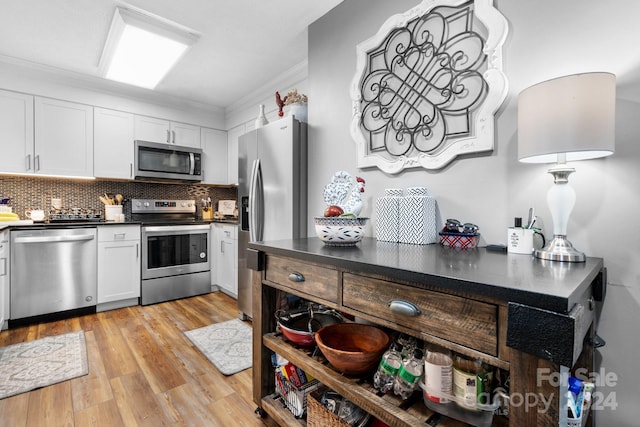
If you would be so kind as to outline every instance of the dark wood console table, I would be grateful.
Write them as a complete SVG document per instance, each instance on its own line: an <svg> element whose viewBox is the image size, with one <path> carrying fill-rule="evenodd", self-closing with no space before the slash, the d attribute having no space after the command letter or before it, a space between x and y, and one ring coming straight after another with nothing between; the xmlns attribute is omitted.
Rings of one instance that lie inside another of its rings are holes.
<svg viewBox="0 0 640 427"><path fill-rule="evenodd" d="M595 334L595 303L603 300L606 288L606 272L601 258L587 258L586 263L562 263L539 260L530 256L491 252L485 249L457 250L436 245L423 246L388 243L366 238L355 247L327 247L317 237L249 244L248 264L253 270L253 351L254 399L261 410L280 425L304 426L304 421L294 418L274 397L274 378L270 355L277 352L310 374L391 426L423 425L433 413L420 402L407 410L392 396L379 396L360 380L346 377L286 341L276 332L275 313L278 290L319 303L385 327L445 346L458 353L479 359L509 374L511 397L528 398L534 405L513 401L507 417L494 417L494 425L508 425L512 427L566 425L566 377L578 367L593 372L593 342ZM392 312L387 304L394 299L407 301L419 308L420 315L410 317ZM292 280L291 273L302 274L303 281ZM582 425L591 425L593 416L589 416ZM442 426L462 425L453 421Z"/></svg>

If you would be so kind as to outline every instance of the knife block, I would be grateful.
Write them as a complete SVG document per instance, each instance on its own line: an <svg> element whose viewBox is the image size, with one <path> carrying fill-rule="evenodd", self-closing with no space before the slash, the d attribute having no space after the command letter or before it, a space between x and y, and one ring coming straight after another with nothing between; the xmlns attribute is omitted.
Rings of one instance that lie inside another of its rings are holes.
<svg viewBox="0 0 640 427"><path fill-rule="evenodd" d="M205 220L212 220L213 218L213 213L212 208L208 207L203 207L202 210L202 219Z"/></svg>

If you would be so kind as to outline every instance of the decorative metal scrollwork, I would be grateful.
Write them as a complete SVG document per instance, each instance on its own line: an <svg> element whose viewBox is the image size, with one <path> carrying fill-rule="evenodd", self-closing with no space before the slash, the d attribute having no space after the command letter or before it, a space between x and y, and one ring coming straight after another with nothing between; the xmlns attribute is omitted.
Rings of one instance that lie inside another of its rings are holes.
<svg viewBox="0 0 640 427"><path fill-rule="evenodd" d="M506 35L506 21L491 5L491 0L446 2L446 6L432 0L425 0L422 4L404 14L392 16L374 37L358 45L358 69L350 91L354 102L352 133L358 145L358 167L377 166L386 172L395 173L409 167L440 168L459 154L493 149L493 115L506 96L506 79L502 73L500 49ZM500 30L498 38L490 31L496 27Z"/></svg>

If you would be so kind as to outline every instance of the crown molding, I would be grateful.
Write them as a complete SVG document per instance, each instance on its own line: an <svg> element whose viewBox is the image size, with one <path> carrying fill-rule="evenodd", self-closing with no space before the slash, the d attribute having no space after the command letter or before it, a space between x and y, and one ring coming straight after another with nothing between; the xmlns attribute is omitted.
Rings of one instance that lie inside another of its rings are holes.
<svg viewBox="0 0 640 427"><path fill-rule="evenodd" d="M225 115L227 119L234 114L246 109L255 107L255 105L265 99L275 96L275 91L280 90L280 88L287 87L293 82L304 80L308 77L308 60L307 59L295 65L289 69L283 72L257 89L249 93L230 105L225 110Z"/></svg>
<svg viewBox="0 0 640 427"><path fill-rule="evenodd" d="M3 64L32 72L36 78L41 78L45 80L72 87L86 90L97 91L105 94L127 98L136 101L153 104L164 107L170 107L183 110L188 109L203 110L222 115L226 110L221 107L171 95L163 94L147 89L137 87L78 72L38 63L0 54L0 68Z"/></svg>

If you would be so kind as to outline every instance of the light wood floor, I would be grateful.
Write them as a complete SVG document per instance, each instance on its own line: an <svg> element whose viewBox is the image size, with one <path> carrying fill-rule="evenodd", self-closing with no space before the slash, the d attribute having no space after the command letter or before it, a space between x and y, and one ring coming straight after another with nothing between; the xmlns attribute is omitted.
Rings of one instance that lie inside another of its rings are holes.
<svg viewBox="0 0 640 427"><path fill-rule="evenodd" d="M16 427L23 426L195 426L248 427L265 425L254 413L256 406L252 400L252 368L231 376L223 376L186 337L182 332L238 317L236 301L221 292L211 294L148 306L137 306L59 321L12 329L0 332L0 346L81 330L85 331L89 369L88 375L27 393L0 400L0 426Z"/></svg>

